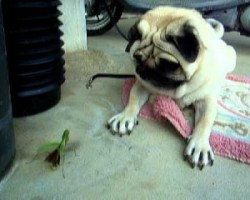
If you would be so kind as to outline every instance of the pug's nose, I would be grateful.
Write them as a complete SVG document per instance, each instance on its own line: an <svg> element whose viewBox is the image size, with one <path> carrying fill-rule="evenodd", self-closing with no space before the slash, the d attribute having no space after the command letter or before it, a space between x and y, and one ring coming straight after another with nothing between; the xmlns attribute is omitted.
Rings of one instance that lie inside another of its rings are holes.
<svg viewBox="0 0 250 200"><path fill-rule="evenodd" d="M134 55L134 57L137 62L141 62L142 60L142 55L141 54L138 54Z"/></svg>

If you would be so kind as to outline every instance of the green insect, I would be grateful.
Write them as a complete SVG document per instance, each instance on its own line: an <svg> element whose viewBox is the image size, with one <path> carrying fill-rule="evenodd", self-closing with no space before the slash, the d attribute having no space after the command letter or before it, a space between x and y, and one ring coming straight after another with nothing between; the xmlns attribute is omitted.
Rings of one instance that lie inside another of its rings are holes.
<svg viewBox="0 0 250 200"><path fill-rule="evenodd" d="M62 138L60 142L53 142L45 144L39 147L38 152L38 154L43 153L50 152L44 160L50 163L51 163L53 168L57 168L57 166L59 166L62 160L63 161L64 159L66 143L67 144L69 140L69 130L65 130L63 133Z"/></svg>

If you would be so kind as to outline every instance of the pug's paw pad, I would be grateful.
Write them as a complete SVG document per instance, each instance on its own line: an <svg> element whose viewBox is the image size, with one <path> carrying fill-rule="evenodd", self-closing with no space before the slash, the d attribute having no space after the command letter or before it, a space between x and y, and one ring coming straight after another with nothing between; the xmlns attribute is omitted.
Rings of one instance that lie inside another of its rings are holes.
<svg viewBox="0 0 250 200"><path fill-rule="evenodd" d="M195 138L191 136L189 140L189 142L184 152L184 158L189 161L193 168L196 166L198 166L201 171L204 167L205 166L209 164L211 166L213 165L214 161L214 154L212 150L208 140L200 138L200 139Z"/></svg>
<svg viewBox="0 0 250 200"><path fill-rule="evenodd" d="M110 129L111 133L115 135L118 134L116 135L122 136L126 134L129 135L132 131L135 125L138 125L138 122L137 115L133 115L128 113L122 112L114 116L108 121L107 128Z"/></svg>

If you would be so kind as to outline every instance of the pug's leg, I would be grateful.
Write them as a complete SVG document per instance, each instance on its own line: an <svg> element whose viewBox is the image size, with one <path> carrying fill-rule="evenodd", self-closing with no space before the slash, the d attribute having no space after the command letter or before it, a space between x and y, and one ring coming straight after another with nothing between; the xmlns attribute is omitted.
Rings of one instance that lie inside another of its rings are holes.
<svg viewBox="0 0 250 200"><path fill-rule="evenodd" d="M204 166L208 165L209 163L212 167L214 160L214 154L210 145L209 141L211 129L213 125L216 115L217 110L216 109L216 98L211 97L201 100L200 100L194 103L195 111L195 127L193 133L190 137L186 148L184 154L185 159L187 159L191 162L192 166L193 167L197 166L202 170Z"/></svg>
<svg viewBox="0 0 250 200"><path fill-rule="evenodd" d="M137 80L136 82L132 88L130 94L129 101L127 105L124 110L120 113L112 117L108 122L108 127L111 131L112 134L117 134L121 136L125 134L130 134L134 127L134 126L138 124L138 115L141 108L148 99L149 95L149 93Z"/></svg>

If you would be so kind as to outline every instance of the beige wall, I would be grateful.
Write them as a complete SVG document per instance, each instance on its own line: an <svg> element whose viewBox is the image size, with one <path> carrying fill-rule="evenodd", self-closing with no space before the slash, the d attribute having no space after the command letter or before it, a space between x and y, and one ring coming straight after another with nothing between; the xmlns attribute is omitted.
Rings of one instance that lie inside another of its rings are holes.
<svg viewBox="0 0 250 200"><path fill-rule="evenodd" d="M60 19L63 23L62 27L61 25L61 29L64 33L64 35L62 38L65 44L64 43L64 48L66 52L73 52L75 51L87 49L87 39L86 28L85 13L84 0L61 0L62 4L59 8L60 10L63 14L60 18Z"/></svg>

